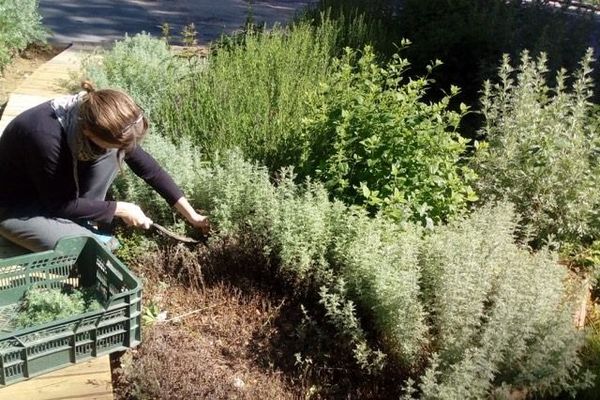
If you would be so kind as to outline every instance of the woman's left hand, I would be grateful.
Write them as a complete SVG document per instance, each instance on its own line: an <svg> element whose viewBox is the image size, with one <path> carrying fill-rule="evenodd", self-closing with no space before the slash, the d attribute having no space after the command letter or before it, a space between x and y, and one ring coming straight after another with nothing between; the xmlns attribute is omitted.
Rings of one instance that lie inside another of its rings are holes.
<svg viewBox="0 0 600 400"><path fill-rule="evenodd" d="M196 215L191 215L189 219L188 220L189 223L197 229L201 231L202 235L203 234L207 236L210 230L210 222L207 216L203 216L197 213L193 213Z"/></svg>
<svg viewBox="0 0 600 400"><path fill-rule="evenodd" d="M193 226L197 229L200 230L203 235L208 235L210 230L210 223L208 217L204 216L200 214L193 208L185 197L181 197L175 204L175 207L184 218Z"/></svg>

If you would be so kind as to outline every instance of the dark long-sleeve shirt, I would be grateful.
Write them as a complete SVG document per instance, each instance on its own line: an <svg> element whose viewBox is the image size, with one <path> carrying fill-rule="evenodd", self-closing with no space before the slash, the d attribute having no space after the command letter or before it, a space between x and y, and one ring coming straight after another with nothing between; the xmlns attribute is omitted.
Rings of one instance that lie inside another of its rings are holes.
<svg viewBox="0 0 600 400"><path fill-rule="evenodd" d="M83 198L77 197L77 188L73 172L73 157L67 142L67 137L48 101L24 112L11 121L0 137L0 208L40 210L43 215L71 219L83 219L109 223L113 219L116 207L116 202ZM184 195L168 174L158 164L153 157L138 146L126 155L125 161L134 173L143 179L172 206Z"/></svg>

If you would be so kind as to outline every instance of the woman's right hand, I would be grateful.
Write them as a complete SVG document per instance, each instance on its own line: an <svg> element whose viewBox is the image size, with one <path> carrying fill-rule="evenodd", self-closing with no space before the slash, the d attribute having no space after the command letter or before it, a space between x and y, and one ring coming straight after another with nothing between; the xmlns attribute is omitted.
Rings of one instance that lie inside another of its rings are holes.
<svg viewBox="0 0 600 400"><path fill-rule="evenodd" d="M142 227L145 229L149 229L153 222L151 219L146 216L139 206L135 204L126 202L117 202L116 210L115 215L123 220L127 225L137 227Z"/></svg>

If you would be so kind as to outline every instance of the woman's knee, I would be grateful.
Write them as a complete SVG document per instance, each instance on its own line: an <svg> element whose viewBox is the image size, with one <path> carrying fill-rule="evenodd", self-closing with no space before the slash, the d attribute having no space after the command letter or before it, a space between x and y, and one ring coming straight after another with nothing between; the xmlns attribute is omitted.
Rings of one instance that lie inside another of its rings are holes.
<svg viewBox="0 0 600 400"><path fill-rule="evenodd" d="M59 240L68 236L93 236L92 232L84 228L72 221L64 219L49 218L37 216L38 217L20 218L8 218L0 221L0 235L12 242L31 251L37 252L54 249Z"/></svg>

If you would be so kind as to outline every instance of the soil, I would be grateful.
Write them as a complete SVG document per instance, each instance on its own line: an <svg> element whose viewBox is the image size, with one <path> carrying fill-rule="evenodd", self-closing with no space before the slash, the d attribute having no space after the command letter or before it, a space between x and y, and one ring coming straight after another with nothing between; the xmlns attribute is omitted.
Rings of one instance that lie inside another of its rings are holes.
<svg viewBox="0 0 600 400"><path fill-rule="evenodd" d="M0 118L6 105L10 93L14 91L24 80L40 66L62 51L65 47L57 47L46 45L36 45L29 47L16 57L12 61L4 70L0 75Z"/></svg>
<svg viewBox="0 0 600 400"><path fill-rule="evenodd" d="M339 339L323 321L325 315L319 315L314 299L304 298L281 286L281 281L275 278L261 252L245 249L241 255L239 243L211 242L208 246L168 245L162 244L154 251L143 251L125 261L124 254L116 254L144 281L143 304L145 311L153 307L165 313L161 318L152 318L142 329L142 343L137 348L121 354L112 354L113 386L116 400L130 400L143 398L164 399L338 399L384 399L398 397L397 382L386 382L360 371L353 360L352 349L342 347Z"/></svg>

